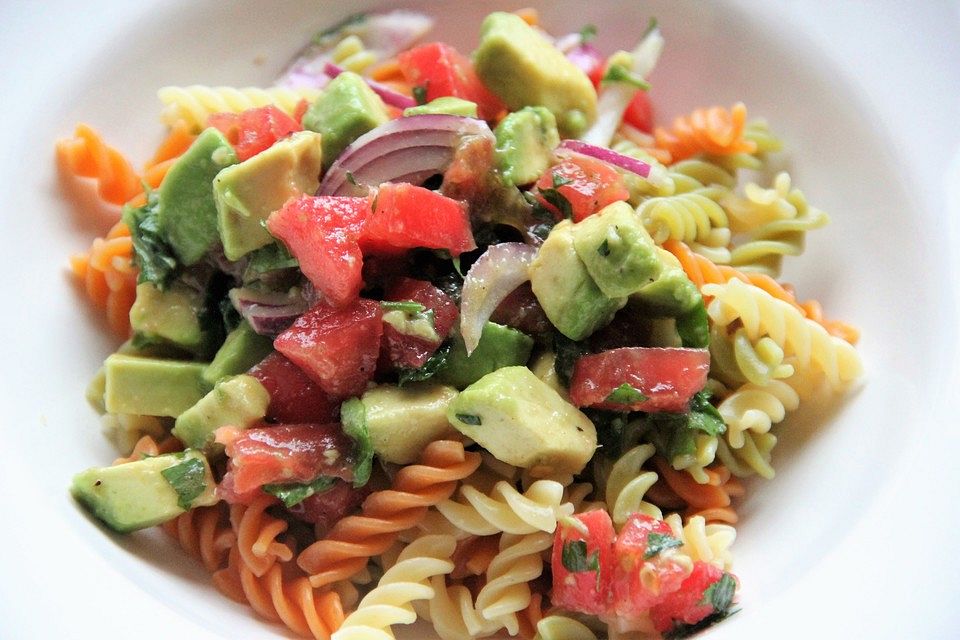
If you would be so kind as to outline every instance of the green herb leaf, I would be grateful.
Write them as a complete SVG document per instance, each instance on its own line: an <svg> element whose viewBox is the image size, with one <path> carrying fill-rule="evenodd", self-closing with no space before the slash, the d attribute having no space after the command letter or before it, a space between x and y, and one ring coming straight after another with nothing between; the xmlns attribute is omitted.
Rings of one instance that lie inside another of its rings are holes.
<svg viewBox="0 0 960 640"><path fill-rule="evenodd" d="M297 267L299 263L282 243L275 242L249 253L247 257L248 261L247 268L250 272L257 274L289 268Z"/></svg>
<svg viewBox="0 0 960 640"><path fill-rule="evenodd" d="M412 95L418 105L423 105L427 103L427 86L415 85L412 89Z"/></svg>
<svg viewBox="0 0 960 640"><path fill-rule="evenodd" d="M554 368L557 374L564 386L569 386L574 366L578 359L590 351L584 343L574 341L557 332L554 336L553 344L556 357L555 356Z"/></svg>
<svg viewBox="0 0 960 640"><path fill-rule="evenodd" d="M194 499L201 495L206 488L206 468L204 463L201 459L194 457L186 457L181 454L183 461L177 464L162 470L161 474L178 495L178 506L185 510L189 510Z"/></svg>
<svg viewBox="0 0 960 640"><path fill-rule="evenodd" d="M475 426L482 426L482 421L480 416L472 414L455 414L456 419L465 424Z"/></svg>
<svg viewBox="0 0 960 640"><path fill-rule="evenodd" d="M352 398L341 404L341 421L344 433L354 440L356 449L356 461L354 465L354 487L362 487L367 483L371 475L374 452L367 423L365 406L359 398Z"/></svg>
<svg viewBox="0 0 960 640"><path fill-rule="evenodd" d="M573 573L577 573L591 571L599 571L599 550L595 550L591 555L587 556L587 545L585 540L574 540L563 544L561 552L561 561L564 568Z"/></svg>
<svg viewBox="0 0 960 640"><path fill-rule="evenodd" d="M722 416L716 407L709 401L711 396L710 392L703 390L694 395L690 403L689 426L692 429L698 430L713 436L718 436L722 434L726 431L726 426Z"/></svg>
<svg viewBox="0 0 960 640"><path fill-rule="evenodd" d="M739 612L739 609L726 611L722 613L715 613L708 616L699 622L691 625L683 624L677 624L669 631L663 635L664 640L680 640L688 638L713 625Z"/></svg>
<svg viewBox="0 0 960 640"><path fill-rule="evenodd" d="M435 375L446 366L452 346L452 343L448 341L441 345L421 367L417 368L404 368L400 369L398 379L398 385L402 387L406 384L413 382L417 382L429 379Z"/></svg>
<svg viewBox="0 0 960 640"><path fill-rule="evenodd" d="M175 277L180 266L172 249L161 232L158 217L159 199L156 191L148 191L146 204L141 207L124 206L122 218L130 231L134 250L133 260L139 270L138 283L149 282L161 290L165 290Z"/></svg>
<svg viewBox="0 0 960 640"><path fill-rule="evenodd" d="M649 90L650 86L643 78L629 70L627 67L621 64L613 64L608 67L601 80L602 85L619 82L631 85L643 90Z"/></svg>
<svg viewBox="0 0 960 640"><path fill-rule="evenodd" d="M609 256L611 251L609 245L609 241L605 238L602 243L597 247L597 252L600 256L605 257Z"/></svg>
<svg viewBox="0 0 960 640"><path fill-rule="evenodd" d="M592 24L588 24L583 26L579 32L580 40L580 45L585 44L591 41L596 38L597 34L597 27Z"/></svg>
<svg viewBox="0 0 960 640"><path fill-rule="evenodd" d="M424 311L426 307L422 304L414 301L381 301L380 305L384 312L395 311L400 311L411 315L420 313Z"/></svg>
<svg viewBox="0 0 960 640"><path fill-rule="evenodd" d="M696 306L691 310L676 318L676 329L681 339L683 348L709 348L709 324L707 312L702 297Z"/></svg>
<svg viewBox="0 0 960 640"><path fill-rule="evenodd" d="M300 503L307 498L317 493L321 493L329 489L333 486L335 479L325 476L320 476L310 483L302 484L268 484L262 486L263 491L280 499L287 508L292 507Z"/></svg>
<svg viewBox="0 0 960 640"><path fill-rule="evenodd" d="M673 536L656 532L652 532L648 535L647 544L647 549L644 555L644 559L650 559L657 556L666 549L675 548L682 546L684 542Z"/></svg>
<svg viewBox="0 0 960 640"><path fill-rule="evenodd" d="M347 170L346 175L346 179L350 184L354 186L358 186L358 183L353 173Z"/></svg>
<svg viewBox="0 0 960 640"><path fill-rule="evenodd" d="M604 401L619 404L632 404L644 402L649 399L640 390L627 383L623 383L611 392Z"/></svg>
<svg viewBox="0 0 960 640"><path fill-rule="evenodd" d="M722 613L727 611L731 605L736 591L736 581L731 574L724 572L721 578L716 582L710 585L704 592L700 604L703 605L710 604L713 608L715 613Z"/></svg>
<svg viewBox="0 0 960 640"><path fill-rule="evenodd" d="M555 172L551 173L552 181L552 188L538 189L539 195L549 204L556 208L564 218L572 219L572 206L568 199L561 193L557 190L561 187L571 183L571 180Z"/></svg>

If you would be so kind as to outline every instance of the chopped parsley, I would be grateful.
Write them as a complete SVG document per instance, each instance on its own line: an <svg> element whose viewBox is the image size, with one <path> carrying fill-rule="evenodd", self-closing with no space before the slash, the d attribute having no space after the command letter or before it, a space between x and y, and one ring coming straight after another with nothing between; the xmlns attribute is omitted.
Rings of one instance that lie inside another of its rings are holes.
<svg viewBox="0 0 960 640"><path fill-rule="evenodd" d="M287 508L293 507L312 495L326 491L332 487L335 481L334 479L326 476L320 476L310 483L300 484L271 484L263 485L262 489L267 493L273 495L281 500Z"/></svg>
<svg viewBox="0 0 960 640"><path fill-rule="evenodd" d="M623 383L611 392L604 401L612 403L629 405L644 402L649 399L640 390L627 383Z"/></svg>
<svg viewBox="0 0 960 640"><path fill-rule="evenodd" d="M724 572L721 578L716 582L710 585L704 592L700 604L708 604L712 606L715 613L725 612L731 606L736 589L736 581L731 574Z"/></svg>
<svg viewBox="0 0 960 640"><path fill-rule="evenodd" d="M161 231L158 217L159 205L158 193L154 190L147 190L147 203L140 207L126 206L123 211L122 218L130 231L134 251L133 260L139 270L138 283L149 282L162 291L168 287L175 277L180 265L172 248Z"/></svg>
<svg viewBox="0 0 960 640"><path fill-rule="evenodd" d="M456 419L465 424L475 426L482 426L482 421L479 415L472 414L465 414L457 413L455 415Z"/></svg>
<svg viewBox="0 0 960 640"><path fill-rule="evenodd" d="M161 471L161 474L178 495L178 506L187 511L192 507L192 502L206 490L206 466L201 459L194 457L189 457L179 454L183 461Z"/></svg>
<svg viewBox="0 0 960 640"><path fill-rule="evenodd" d="M690 410L686 413L650 413L646 418L647 425L650 430L650 438L660 453L672 461L681 456L694 456L697 451L695 436L700 432L714 437L726 432L726 425L716 408L709 402L710 392L703 390L694 395L690 403Z"/></svg>
<svg viewBox="0 0 960 640"><path fill-rule="evenodd" d="M413 382L417 382L429 379L435 375L446 366L452 346L452 343L448 341L440 346L420 368L401 368L399 372L398 385L402 387L406 384Z"/></svg>
<svg viewBox="0 0 960 640"><path fill-rule="evenodd" d="M564 542L561 551L561 561L564 568L573 573L577 573L591 571L599 571L599 549L587 556L587 545L585 540L575 540L568 542Z"/></svg>
<svg viewBox="0 0 960 640"><path fill-rule="evenodd" d="M257 274L288 268L297 267L299 263L281 242L274 242L256 250L248 254L247 270Z"/></svg>
<svg viewBox="0 0 960 640"><path fill-rule="evenodd" d="M709 322L704 302L702 296L694 308L676 318L676 329L681 339L682 346L686 348L707 348L709 344Z"/></svg>
<svg viewBox="0 0 960 640"><path fill-rule="evenodd" d="M415 85L412 89L412 95L418 106L419 105L423 105L427 103L427 87L422 85Z"/></svg>
<svg viewBox="0 0 960 640"><path fill-rule="evenodd" d="M647 544L647 548L644 555L645 560L655 557L665 550L682 546L684 542L673 536L656 532L652 532L648 535Z"/></svg>
<svg viewBox="0 0 960 640"><path fill-rule="evenodd" d="M558 189L563 186L570 184L573 181L553 171L552 175L552 187L543 189L539 189L540 196L549 204L556 208L565 219L572 219L572 206L570 202Z"/></svg>
<svg viewBox="0 0 960 640"><path fill-rule="evenodd" d="M609 256L611 252L608 239L604 239L602 243L597 247L597 252L600 256L605 257Z"/></svg>

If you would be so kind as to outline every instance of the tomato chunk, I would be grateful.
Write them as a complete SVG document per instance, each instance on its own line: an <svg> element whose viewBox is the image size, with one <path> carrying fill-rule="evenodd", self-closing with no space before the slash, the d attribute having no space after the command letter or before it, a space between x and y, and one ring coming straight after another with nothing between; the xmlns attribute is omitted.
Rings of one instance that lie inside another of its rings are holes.
<svg viewBox="0 0 960 640"><path fill-rule="evenodd" d="M270 147L278 140L302 129L298 120L293 119L274 105L250 109L237 114L229 113L217 113L210 116L207 125L219 129L233 146L239 160L243 161Z"/></svg>
<svg viewBox="0 0 960 640"><path fill-rule="evenodd" d="M274 352L249 370L249 374L259 380L269 393L270 399L266 416L270 420L280 423L332 422L338 418L340 402L327 394L298 367L290 360L278 352Z"/></svg>
<svg viewBox="0 0 960 640"><path fill-rule="evenodd" d="M302 271L314 286L333 306L343 306L356 299L362 286L362 257L358 241L363 226L371 214L371 204L368 198L360 197L314 196L304 195L290 200L267 219L267 226L271 234L282 240L299 262Z"/></svg>
<svg viewBox="0 0 960 640"><path fill-rule="evenodd" d="M315 525L315 535L321 537L338 521L357 508L371 491L369 484L357 489L351 483L340 480L336 480L328 490L314 494L288 509L293 516L301 520Z"/></svg>
<svg viewBox="0 0 960 640"><path fill-rule="evenodd" d="M573 522L561 522L556 531L551 561L553 579L552 604L558 607L595 615L603 614L610 610L609 599L614 572L613 548L615 533L609 514L605 510L599 509L572 516Z"/></svg>
<svg viewBox="0 0 960 640"><path fill-rule="evenodd" d="M401 53L397 57L398 66L406 81L415 86L424 88L426 100L430 101L442 96L452 96L477 103L479 117L488 120L493 119L506 108L502 101L486 88L475 73L472 63L468 58L446 43L433 42L421 45Z"/></svg>
<svg viewBox="0 0 960 640"><path fill-rule="evenodd" d="M390 364L395 367L418 368L424 364L449 334L458 317L458 310L453 300L429 282L407 278L401 278L393 283L386 292L385 301L410 301L422 304L426 311L433 311L433 325L438 339L432 340L420 336L403 333L391 324L385 321L381 348Z"/></svg>
<svg viewBox="0 0 960 640"><path fill-rule="evenodd" d="M641 618L655 605L661 602L670 594L678 590L690 572L691 564L687 556L678 556L676 549L681 542L673 536L671 528L664 522L638 512L631 515L617 537L614 548L616 560L613 581L614 614L629 620Z"/></svg>
<svg viewBox="0 0 960 640"><path fill-rule="evenodd" d="M693 625L702 621L710 615L727 613L736 587L736 578L713 565L702 561L696 561L691 573L683 582L678 590L670 594L659 604L653 607L650 614L656 629L662 633L668 631L676 625Z"/></svg>
<svg viewBox="0 0 960 640"><path fill-rule="evenodd" d="M307 483L322 475L349 480L353 479L353 440L345 434L338 423L266 426L242 431L234 427L222 427L216 431L216 440L224 445L229 461L228 470L218 488L221 496L229 502L247 502L258 494L260 486L273 483Z"/></svg>
<svg viewBox="0 0 960 640"><path fill-rule="evenodd" d="M642 90L637 92L629 104L624 114L624 121L642 131L652 134L654 129L654 119L653 108L648 93Z"/></svg>
<svg viewBox="0 0 960 640"><path fill-rule="evenodd" d="M576 223L616 201L626 201L629 197L629 192L621 175L611 166L599 160L579 155L570 155L561 162L547 170L538 180L535 185L535 192L539 201L559 219L571 217Z"/></svg>
<svg viewBox="0 0 960 640"><path fill-rule="evenodd" d="M337 308L321 303L313 307L296 320L293 325L274 339L274 347L297 365L329 395L340 399L361 394L375 371L383 327L381 306L377 301L358 299L348 306Z"/></svg>
<svg viewBox="0 0 960 640"><path fill-rule="evenodd" d="M570 400L578 407L588 406L620 411L673 412L685 412L692 397L705 386L710 364L709 350L704 349L624 347L582 357L576 362L571 379Z"/></svg>
<svg viewBox="0 0 960 640"><path fill-rule="evenodd" d="M424 188L406 183L386 183L381 185L375 200L374 210L360 237L360 243L365 252L383 252L385 248L402 249L418 248L445 249L454 256L476 248L465 204Z"/></svg>

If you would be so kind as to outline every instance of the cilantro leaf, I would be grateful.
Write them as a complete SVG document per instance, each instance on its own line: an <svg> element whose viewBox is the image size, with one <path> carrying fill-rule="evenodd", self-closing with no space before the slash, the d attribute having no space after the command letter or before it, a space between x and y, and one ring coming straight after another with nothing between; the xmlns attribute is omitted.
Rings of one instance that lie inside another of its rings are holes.
<svg viewBox="0 0 960 640"><path fill-rule="evenodd" d="M275 242L249 253L248 258L247 269L256 274L261 274L266 272L295 267L299 265L298 261L292 255L283 244L279 242Z"/></svg>
<svg viewBox="0 0 960 640"><path fill-rule="evenodd" d="M130 231L134 252L133 260L139 270L138 283L149 282L161 290L165 290L175 277L180 265L172 249L160 229L158 216L159 198L156 191L148 191L147 202L141 207L124 206L122 218Z"/></svg>
<svg viewBox="0 0 960 640"><path fill-rule="evenodd" d="M597 27L592 24L587 24L581 28L579 32L580 40L580 45L585 44L596 38L597 34Z"/></svg>
<svg viewBox="0 0 960 640"><path fill-rule="evenodd" d="M710 392L703 390L694 395L690 403L690 428L698 430L713 436L718 436L726 431L726 426L722 416L714 405L709 402L711 396Z"/></svg>
<svg viewBox="0 0 960 640"><path fill-rule="evenodd" d="M421 367L417 368L403 368L399 370L398 385L401 387L408 383L421 381L429 379L435 375L446 366L452 346L452 342L448 341L439 347Z"/></svg>
<svg viewBox="0 0 960 640"><path fill-rule="evenodd" d="M266 492L280 499L287 508L292 507L298 504L307 498L317 493L321 493L331 488L336 480L326 476L320 476L310 483L300 484L271 484L263 485L262 489Z"/></svg>
<svg viewBox="0 0 960 640"><path fill-rule="evenodd" d="M414 301L381 301L380 303L382 310L386 312L391 311L401 311L407 314L418 314L424 311L426 307L422 304Z"/></svg>
<svg viewBox="0 0 960 640"><path fill-rule="evenodd" d="M604 74L601 80L601 84L605 85L618 82L628 84L643 90L649 90L650 86L642 77L632 71L622 64L611 64Z"/></svg>
<svg viewBox="0 0 960 640"><path fill-rule="evenodd" d="M651 440L662 454L670 460L674 460L678 457L695 455L697 450L695 435L700 432L711 436L718 436L726 432L726 425L716 408L709 402L710 392L703 390L694 395L690 403L690 409L686 414L666 413L650 413L646 418Z"/></svg>
<svg viewBox="0 0 960 640"><path fill-rule="evenodd" d="M731 606L736 590L736 581L731 574L724 572L721 578L716 582L710 585L704 592L700 604L704 605L708 604L712 606L715 613L721 613L726 611Z"/></svg>
<svg viewBox="0 0 960 640"><path fill-rule="evenodd" d="M412 95L418 105L423 105L428 102L427 97L427 87L420 85L415 85L412 89Z"/></svg>
<svg viewBox="0 0 960 640"><path fill-rule="evenodd" d="M623 383L611 392L604 401L619 404L631 404L643 402L649 399L640 390L627 383Z"/></svg>
<svg viewBox="0 0 960 640"><path fill-rule="evenodd" d="M206 488L206 467L202 459L194 457L187 457L181 454L182 462L162 470L161 474L178 495L178 506L185 510L189 510L194 499L201 495Z"/></svg>
<svg viewBox="0 0 960 640"><path fill-rule="evenodd" d="M558 332L554 336L553 345L556 356L554 368L561 381L565 386L569 386L574 366L577 360L581 357L590 352L584 343L573 341L562 334Z"/></svg>
<svg viewBox="0 0 960 640"><path fill-rule="evenodd" d="M663 635L664 640L680 640L688 638L705 629L739 612L739 609L724 612L711 614L699 622L694 624L684 624L676 623L672 629Z"/></svg>
<svg viewBox="0 0 960 640"><path fill-rule="evenodd" d="M469 414L459 414L455 414L456 419L465 424L475 426L482 426L482 420L479 415Z"/></svg>
<svg viewBox="0 0 960 640"><path fill-rule="evenodd" d="M596 550L588 556L586 540L574 540L563 544L561 552L561 561L564 568L573 573L577 573L591 571L599 571L599 550Z"/></svg>
<svg viewBox="0 0 960 640"><path fill-rule="evenodd" d="M608 239L604 239L602 243L597 247L597 252L600 256L605 257L609 256L611 252Z"/></svg>
<svg viewBox="0 0 960 640"><path fill-rule="evenodd" d="M677 538L667 534L663 534L655 532L651 532L648 536L647 543L647 548L643 559L650 559L658 555L665 550L682 546L683 542Z"/></svg>
<svg viewBox="0 0 960 640"><path fill-rule="evenodd" d="M368 428L366 416L366 409L360 398L351 398L341 405L341 421L344 433L354 440L356 447L356 461L354 465L354 487L362 487L367 483L371 475L374 452Z"/></svg>
<svg viewBox="0 0 960 640"><path fill-rule="evenodd" d="M709 327L708 316L702 296L694 308L676 318L676 329L681 339L683 348L707 348L709 344Z"/></svg>
<svg viewBox="0 0 960 640"><path fill-rule="evenodd" d="M538 190L540 196L549 204L556 208L565 219L572 219L572 206L569 200L561 193L557 190L561 187L571 183L571 180L555 172L551 174L552 178L552 187Z"/></svg>

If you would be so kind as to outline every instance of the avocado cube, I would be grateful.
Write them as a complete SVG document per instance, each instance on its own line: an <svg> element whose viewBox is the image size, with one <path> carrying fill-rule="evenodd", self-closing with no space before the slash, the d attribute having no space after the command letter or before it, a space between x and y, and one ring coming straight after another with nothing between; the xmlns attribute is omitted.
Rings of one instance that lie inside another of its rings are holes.
<svg viewBox="0 0 960 640"><path fill-rule="evenodd" d="M266 388L255 378L249 375L239 375L217 383L212 390L177 417L172 433L189 448L201 450L208 456L217 456L223 452L223 446L214 442L214 431L223 426L230 425L243 429L247 428L265 416L270 400L270 395Z"/></svg>
<svg viewBox="0 0 960 640"><path fill-rule="evenodd" d="M407 108L403 112L404 117L429 114L446 114L474 118L478 118L478 111L477 104L473 102L452 96L444 96L435 99L425 104Z"/></svg>
<svg viewBox="0 0 960 640"><path fill-rule="evenodd" d="M306 193L311 195L317 191L322 165L322 150L321 135L312 131L301 131L277 142L267 149L239 163L225 168L216 175L213 186L218 218L218 228L225 256L234 262L254 250L272 243L274 239L263 224L270 214L282 207L289 198Z"/></svg>
<svg viewBox="0 0 960 640"><path fill-rule="evenodd" d="M238 326L228 334L223 344L215 355L211 363L207 365L203 373L203 380L211 387L223 378L243 373L260 362L273 351L272 341L269 337L260 335L255 332L246 320L242 320Z"/></svg>
<svg viewBox="0 0 960 640"><path fill-rule="evenodd" d="M497 163L504 181L510 185L525 185L536 181L549 167L553 161L553 151L560 143L555 116L542 106L524 108L509 114L495 128Z"/></svg>
<svg viewBox="0 0 960 640"><path fill-rule="evenodd" d="M631 206L625 202L616 202L573 226L574 245L577 253L597 287L609 298L628 296L644 286L653 282L660 272L661 265L654 242Z"/></svg>
<svg viewBox="0 0 960 640"><path fill-rule="evenodd" d="M657 247L657 255L661 262L661 272L655 280L630 295L630 304L639 306L647 315L658 315L668 317L677 317L693 311L702 303L703 298L697 287L684 272L676 258L667 251Z"/></svg>
<svg viewBox="0 0 960 640"><path fill-rule="evenodd" d="M166 454L109 467L89 469L76 475L71 486L71 494L107 526L120 533L127 533L159 524L177 517L190 508L214 505L219 499L215 493L216 484L207 460L198 452L189 450L182 453Z"/></svg>
<svg viewBox="0 0 960 640"><path fill-rule="evenodd" d="M204 381L202 376L206 363L133 356L113 353L104 363L105 375L104 405L107 412L112 413L176 417L195 404L211 388Z"/></svg>
<svg viewBox="0 0 960 640"><path fill-rule="evenodd" d="M573 233L573 224L565 219L553 228L531 264L529 271L533 291L549 320L562 334L573 340L582 340L611 321L615 313L626 304L627 297L611 298L605 295L594 281L576 251Z"/></svg>
<svg viewBox="0 0 960 640"><path fill-rule="evenodd" d="M450 423L459 431L482 446L503 462L528 469L534 478L581 472L592 457L597 445L596 429L590 419L524 366L502 368L485 376L462 391L450 404L447 413Z"/></svg>
<svg viewBox="0 0 960 640"><path fill-rule="evenodd" d="M199 291L179 282L175 282L167 289L162 291L149 282L143 282L136 287L136 299L130 311L130 322L135 335L151 343L159 342L171 344L194 353L202 347L204 337L199 318L204 303L203 294Z"/></svg>
<svg viewBox="0 0 960 640"><path fill-rule="evenodd" d="M466 387L491 372L502 367L526 364L530 356L534 342L531 337L513 328L489 322L484 325L477 347L468 357L461 335L455 336L446 364L436 375L436 380L460 389Z"/></svg>
<svg viewBox="0 0 960 640"><path fill-rule="evenodd" d="M213 180L222 169L237 162L236 153L221 132L213 128L208 128L200 134L183 155L175 161L169 170L159 188L157 218L160 233L167 241L183 264L191 265L199 261L219 239L217 224L217 210L213 192Z"/></svg>
<svg viewBox="0 0 960 640"><path fill-rule="evenodd" d="M305 113L302 122L304 128L322 134L323 169L327 170L344 149L361 135L387 122L389 118L385 105L360 76L351 72L344 72L335 77L326 87L323 92Z"/></svg>
<svg viewBox="0 0 960 640"><path fill-rule="evenodd" d="M553 113L564 137L578 137L596 117L597 94L590 79L561 52L518 16L504 12L494 12L486 17L481 26L479 45L473 56L475 70L485 86L503 100L511 111L516 111L525 106L543 105Z"/></svg>
<svg viewBox="0 0 960 640"><path fill-rule="evenodd" d="M417 460L427 445L452 430L447 418L447 408L458 392L453 387L432 383L414 383L399 387L395 385L382 385L369 389L360 397L366 412L367 428L376 454L384 461L399 464L409 464Z"/></svg>

